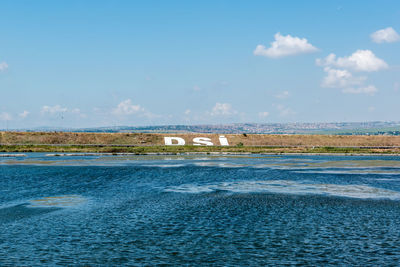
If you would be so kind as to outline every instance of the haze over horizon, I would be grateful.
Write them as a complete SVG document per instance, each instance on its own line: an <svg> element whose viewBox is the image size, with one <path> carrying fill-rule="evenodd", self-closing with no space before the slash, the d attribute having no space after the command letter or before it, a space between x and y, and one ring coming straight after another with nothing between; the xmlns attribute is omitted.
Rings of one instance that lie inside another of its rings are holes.
<svg viewBox="0 0 400 267"><path fill-rule="evenodd" d="M179 1L64 1L1 1L0 6L2 10L0 36L0 128L69 127L77 128L128 125L133 126L181 124L218 124L251 122L258 123L399 121L400 107L398 101L400 94L400 1L394 1L308 1L304 3L297 1L266 2L214 1L191 2Z"/></svg>

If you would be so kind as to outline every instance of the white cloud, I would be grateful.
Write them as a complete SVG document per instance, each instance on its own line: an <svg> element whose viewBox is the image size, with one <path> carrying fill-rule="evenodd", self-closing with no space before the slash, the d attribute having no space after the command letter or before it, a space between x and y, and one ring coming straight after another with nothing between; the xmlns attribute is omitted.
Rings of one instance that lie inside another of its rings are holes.
<svg viewBox="0 0 400 267"><path fill-rule="evenodd" d="M86 115L81 113L81 110L78 108L72 108L72 109L58 105L50 106L46 105L41 108L41 114L44 115L48 114L49 115L64 115L64 113L66 113L78 115L81 117L86 117ZM20 117L24 118L29 115L29 112L27 111L22 112L24 113L19 114Z"/></svg>
<svg viewBox="0 0 400 267"><path fill-rule="evenodd" d="M184 114L187 115L188 115L192 112L190 111L192 110L189 109L185 110Z"/></svg>
<svg viewBox="0 0 400 267"><path fill-rule="evenodd" d="M377 109L373 106L369 106L371 107L368 107L368 111L371 112L373 112Z"/></svg>
<svg viewBox="0 0 400 267"><path fill-rule="evenodd" d="M81 112L79 108L75 108L71 110L70 111L70 112L76 114L80 114L80 112Z"/></svg>
<svg viewBox="0 0 400 267"><path fill-rule="evenodd" d="M119 103L115 109L113 109L112 113L115 115L129 115L141 112L145 111L144 110L140 105L133 105L130 98Z"/></svg>
<svg viewBox="0 0 400 267"><path fill-rule="evenodd" d="M43 114L47 113L50 114L61 113L66 112L69 110L65 107L63 107L59 105L52 106L48 106L46 105L42 107L41 112Z"/></svg>
<svg viewBox="0 0 400 267"><path fill-rule="evenodd" d="M264 118L269 116L269 112L265 112L267 111L263 112L259 112L258 116L259 114L259 117Z"/></svg>
<svg viewBox="0 0 400 267"><path fill-rule="evenodd" d="M202 89L198 86L196 84L193 88L194 91L199 91Z"/></svg>
<svg viewBox="0 0 400 267"><path fill-rule="evenodd" d="M279 33L274 34L275 41L271 42L271 47L267 48L263 45L257 45L257 46L253 53L258 56L264 56L272 58L276 58L293 55L306 53L310 53L318 51L318 49L308 42L308 40L304 38L294 37L290 35L284 36Z"/></svg>
<svg viewBox="0 0 400 267"><path fill-rule="evenodd" d="M0 65L0 72L2 71L6 71L4 70L8 69L8 64L5 62L1 62Z"/></svg>
<svg viewBox="0 0 400 267"><path fill-rule="evenodd" d="M358 50L351 55L346 57L337 57L333 53L329 55L324 59L317 59L316 64L320 66L324 66L324 71L326 75L323 79L321 86L331 88L341 88L343 93L354 94L364 94L373 95L379 90L373 85L364 85L367 78L366 76L354 76L352 72L354 71L365 72L373 72L388 68L388 64L380 58L376 57L372 51L368 50Z"/></svg>
<svg viewBox="0 0 400 267"><path fill-rule="evenodd" d="M344 93L355 94L363 94L374 95L378 90L375 86L371 85L364 87L353 88L351 87L342 89L343 94Z"/></svg>
<svg viewBox="0 0 400 267"><path fill-rule="evenodd" d="M375 32L370 35L371 38L373 42L378 43L389 43L396 42L400 40L400 35L391 27L387 27L389 28L382 29Z"/></svg>
<svg viewBox="0 0 400 267"><path fill-rule="evenodd" d="M1 112L3 113L0 113L0 120L4 121L8 121L12 120L12 117L9 113L5 112Z"/></svg>
<svg viewBox="0 0 400 267"><path fill-rule="evenodd" d="M30 113L31 112L25 110L19 114L19 117L24 118L26 118Z"/></svg>
<svg viewBox="0 0 400 267"><path fill-rule="evenodd" d="M291 94L287 91L284 91L274 96L277 98L280 99L285 99L289 97L290 95Z"/></svg>
<svg viewBox="0 0 400 267"><path fill-rule="evenodd" d="M335 54L330 54L324 59L317 59L316 64L320 66L330 66L357 71L373 72L388 68L388 64L383 60L375 56L373 52L369 50L358 50L351 55L347 57L341 57L337 58Z"/></svg>
<svg viewBox="0 0 400 267"><path fill-rule="evenodd" d="M367 77L364 76L358 77L353 76L353 74L347 70L339 69L333 69L329 67L325 67L324 70L327 74L324 78L321 84L322 87L333 88L341 88L343 93L354 94L364 94L373 95L379 90L375 86L371 85L366 86L364 83L366 81Z"/></svg>
<svg viewBox="0 0 400 267"><path fill-rule="evenodd" d="M343 88L351 86L358 85L362 84L366 79L366 77L354 77L348 70L338 69L333 69L329 67L325 67L324 70L327 74L324 78L321 85L322 87L335 88Z"/></svg>
<svg viewBox="0 0 400 267"><path fill-rule="evenodd" d="M75 109L70 109L69 112L73 114L77 115L81 118L87 118L87 115L81 112L82 111L78 108L73 108Z"/></svg>
<svg viewBox="0 0 400 267"><path fill-rule="evenodd" d="M400 87L400 83L396 82L395 81L393 88L395 89L393 90L397 92L398 90L399 92Z"/></svg>
<svg viewBox="0 0 400 267"><path fill-rule="evenodd" d="M282 117L284 117L294 115L297 113L295 112L290 108L280 104L277 105L275 105L276 109L279 111L279 115Z"/></svg>
<svg viewBox="0 0 400 267"><path fill-rule="evenodd" d="M219 116L221 115L225 116L230 115L237 114L237 110L236 112L232 107L231 104L227 103L216 103L212 110L210 114L213 116Z"/></svg>

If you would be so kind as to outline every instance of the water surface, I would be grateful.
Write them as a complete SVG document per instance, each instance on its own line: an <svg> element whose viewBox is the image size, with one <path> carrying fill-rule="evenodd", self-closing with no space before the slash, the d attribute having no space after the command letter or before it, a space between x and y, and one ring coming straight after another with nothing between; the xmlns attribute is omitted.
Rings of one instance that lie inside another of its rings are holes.
<svg viewBox="0 0 400 267"><path fill-rule="evenodd" d="M157 264L222 265L226 266L280 264L331 265L397 265L400 260L400 158L395 156L275 156L261 155L247 156L189 155L167 156L55 156L32 152L25 157L0 157L0 265L113 265L153 265Z"/></svg>

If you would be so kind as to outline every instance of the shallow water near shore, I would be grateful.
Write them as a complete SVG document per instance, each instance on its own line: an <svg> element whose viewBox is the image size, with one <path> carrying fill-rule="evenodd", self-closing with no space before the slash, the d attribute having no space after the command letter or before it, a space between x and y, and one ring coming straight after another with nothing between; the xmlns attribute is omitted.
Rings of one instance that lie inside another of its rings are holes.
<svg viewBox="0 0 400 267"><path fill-rule="evenodd" d="M75 155L55 156L38 153L28 153L26 157L0 157L0 265L124 265L186 264L195 265L262 265L271 264L342 265L397 265L400 259L400 156L337 156L283 155L279 156L257 155L149 155L145 156L123 155Z"/></svg>

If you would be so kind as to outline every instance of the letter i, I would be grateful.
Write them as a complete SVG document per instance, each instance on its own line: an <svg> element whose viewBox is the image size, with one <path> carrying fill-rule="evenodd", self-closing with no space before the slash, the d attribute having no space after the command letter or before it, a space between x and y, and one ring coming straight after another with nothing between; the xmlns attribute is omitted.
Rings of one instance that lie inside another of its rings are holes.
<svg viewBox="0 0 400 267"><path fill-rule="evenodd" d="M219 141L221 146L229 146L229 144L227 138L224 136L219 136Z"/></svg>

